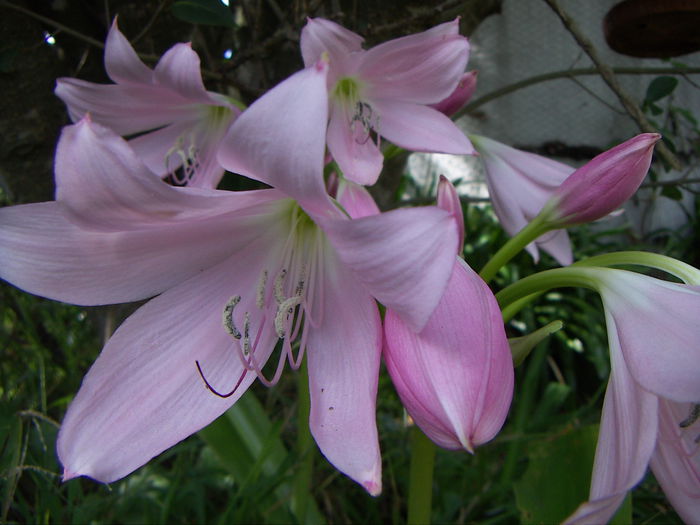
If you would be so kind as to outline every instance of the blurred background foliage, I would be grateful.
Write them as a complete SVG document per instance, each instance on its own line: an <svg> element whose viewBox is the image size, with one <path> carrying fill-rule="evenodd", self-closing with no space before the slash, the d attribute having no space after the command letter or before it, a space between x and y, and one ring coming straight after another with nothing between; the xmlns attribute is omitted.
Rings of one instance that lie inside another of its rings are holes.
<svg viewBox="0 0 700 525"><path fill-rule="evenodd" d="M316 450L296 451L296 374L288 370L274 389L255 384L239 403L212 426L176 445L127 478L106 486L82 478L63 483L54 448L60 421L84 374L98 354L105 338L136 306L76 307L34 297L7 285L0 286L0 522L15 523L403 523L406 517L410 424L386 373L380 376L377 417L384 464L384 494L374 499L328 464ZM421 30L461 14L464 35L499 8L500 1L445 1L434 7L423 2L335 0L241 1L226 7L214 0L106 1L0 2L0 196L4 205L51 199L52 191L51 163L57 132L69 121L61 102L51 95L56 77L67 75L105 83L101 49L87 39L102 43L113 16L119 12L120 28L151 61L176 42L190 40L200 54L208 87L250 101L301 66L297 35L307 16L327 16L365 35L369 44ZM586 497L601 404L609 369L605 325L598 297L582 289L550 292L508 324L509 337L521 335L560 319L565 327L539 345L516 373L516 395L509 419L497 438L474 454L439 451L436 459L433 517L434 523L538 523L561 520ZM660 252L700 266L699 233L700 200L696 194L686 227L638 235L625 222L611 230L596 224L571 231L576 259L622 248ZM506 238L487 203L463 199L467 233L464 257L475 268L481 268ZM653 80L642 108L664 128L670 142L698 131L694 114L666 103L675 86L671 80ZM618 516L621 523L680 523L650 473ZM405 158L392 164L390 182L378 195L386 207L434 200L436 179L418 182L405 171ZM524 253L498 274L493 287L499 289L534 271L557 266L545 253L538 266ZM293 495L292 480L305 453L315 455L310 506L300 509ZM676 186L666 184L655 189L661 197L674 199ZM232 179L225 182L227 189L243 189L247 183ZM48 37L55 37L56 45L46 46Z"/></svg>

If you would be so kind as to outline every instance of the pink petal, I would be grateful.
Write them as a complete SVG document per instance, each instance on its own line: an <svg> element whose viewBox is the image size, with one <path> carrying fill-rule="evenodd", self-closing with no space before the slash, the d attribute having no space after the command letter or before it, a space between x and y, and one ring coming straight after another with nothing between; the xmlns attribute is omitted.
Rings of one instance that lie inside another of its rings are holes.
<svg viewBox="0 0 700 525"><path fill-rule="evenodd" d="M458 19L440 25L424 32L392 40L370 49L363 55L357 76L367 83L367 98L376 99L392 99L420 104L430 104L439 102L449 96L456 88L464 72L469 56L469 41L458 34Z"/></svg>
<svg viewBox="0 0 700 525"><path fill-rule="evenodd" d="M318 18L308 18L307 23L302 30L300 41L301 53L306 67L310 67L323 58L323 53L328 53L331 71L341 71L346 72L349 64L348 55L362 49L361 45L364 39L360 36L329 20Z"/></svg>
<svg viewBox="0 0 700 525"><path fill-rule="evenodd" d="M122 82L126 83L149 84L153 82L153 73L138 57L133 48L123 34L119 31L116 16L107 37L105 48L105 68L109 76L113 81L118 83Z"/></svg>
<svg viewBox="0 0 700 525"><path fill-rule="evenodd" d="M696 422L685 428L681 428L679 423L687 419L694 405L690 403L676 403L661 399L659 414L659 432L656 448L650 464L655 476L675 510L686 523L696 523L700 513L700 445L696 440L700 432L700 423Z"/></svg>
<svg viewBox="0 0 700 525"><path fill-rule="evenodd" d="M461 255L464 246L465 232L464 217L459 196L455 188L449 180L442 174L438 183L437 196L437 206L442 209L450 213L454 219L458 229L458 255Z"/></svg>
<svg viewBox="0 0 700 525"><path fill-rule="evenodd" d="M357 278L376 299L393 310L416 331L420 331L441 299L454 265L454 258L457 247L457 228L450 214L435 207L401 209L353 220L331 220L321 224L344 264L354 271Z"/></svg>
<svg viewBox="0 0 700 525"><path fill-rule="evenodd" d="M103 231L84 229L67 220L59 203L49 202L0 208L0 277L31 293L75 304L94 305L140 300L155 295L220 262L234 253L246 251L249 244L270 226L256 226L255 217L236 216L236 211L207 219L157 225L150 228Z"/></svg>
<svg viewBox="0 0 700 525"><path fill-rule="evenodd" d="M605 399L591 485L590 500L578 508L574 514L567 519L566 523L601 523L609 521L629 490L643 478L656 442L658 419L658 398L638 385L628 370L617 335L616 321L606 312L611 361L611 375Z"/></svg>
<svg viewBox="0 0 700 525"><path fill-rule="evenodd" d="M543 235L537 239L535 243L531 243L528 247L528 249L532 246L536 246L550 254L561 266L569 266L573 261L573 254L570 239L568 233L564 228L560 230L554 230ZM536 262L537 257L533 256Z"/></svg>
<svg viewBox="0 0 700 525"><path fill-rule="evenodd" d="M99 357L86 376L80 390L69 408L60 430L57 447L60 460L65 468L65 478L83 475L105 482L111 482L128 474L158 454L211 422L235 402L256 377L248 372L236 394L226 399L217 396L207 389L196 368L195 360L199 361L206 379L218 390L225 392L233 387L244 369L232 346L233 340L221 324L224 307L232 295L240 294L243 298L237 309L251 312L253 327L261 314L255 306L255 292L260 266L249 258L240 256L199 275L149 302L126 320L109 341ZM263 363L273 348L277 338L268 322L256 354Z"/></svg>
<svg viewBox="0 0 700 525"><path fill-rule="evenodd" d="M439 111L450 117L456 113L466 105L473 95L476 89L477 81L477 71L473 70L463 74L456 88L448 97L435 104L429 106Z"/></svg>
<svg viewBox="0 0 700 525"><path fill-rule="evenodd" d="M128 135L161 127L180 120L192 120L198 118L199 110L190 106L188 101L164 87L153 85L102 85L71 78L59 78L57 82L55 93L67 105L71 119L75 122L81 119L88 113L93 121L108 127L119 135Z"/></svg>
<svg viewBox="0 0 700 525"><path fill-rule="evenodd" d="M201 77L199 56L191 48L189 44L180 43L173 46L162 56L154 70L156 82L173 90L192 103L208 104L212 102L211 98L205 88Z"/></svg>
<svg viewBox="0 0 700 525"><path fill-rule="evenodd" d="M434 109L416 104L384 99L374 99L371 104L380 116L378 132L384 137L399 146L409 150L457 154L474 154L474 149L466 135L445 115Z"/></svg>
<svg viewBox="0 0 700 525"><path fill-rule="evenodd" d="M361 285L342 266L328 246L324 255L324 272L315 301L322 303L321 317L313 319L319 326L314 326L309 336L308 363L311 403L310 425L312 433L321 451L334 466L360 484L373 496L381 493L381 463L375 417L375 411L381 344L381 322L376 305Z"/></svg>
<svg viewBox="0 0 700 525"><path fill-rule="evenodd" d="M355 137L351 129L351 118L340 104L332 104L327 136L328 148L346 178L359 184L366 185L373 185L377 180L382 169L384 157L371 137L361 140Z"/></svg>
<svg viewBox="0 0 700 525"><path fill-rule="evenodd" d="M380 211L376 203L371 195L365 187L348 180L344 179L339 182L337 194L337 200L348 214L353 219L379 214Z"/></svg>
<svg viewBox="0 0 700 525"><path fill-rule="evenodd" d="M222 142L218 157L219 162L227 169L269 184L297 200L303 205L322 210L331 205L323 181L323 166L328 105L326 85L327 64L320 63L293 75L265 94L240 115L231 127Z"/></svg>
<svg viewBox="0 0 700 525"><path fill-rule="evenodd" d="M700 308L700 287L672 283L631 272L620 270L601 269L597 272L602 277L601 293L605 307L615 321L624 358L631 374L642 387L663 397L680 402L697 402L700 398L700 377L696 366L700 361L700 324L697 319Z"/></svg>
<svg viewBox="0 0 700 525"><path fill-rule="evenodd" d="M424 432L440 446L451 449L463 448L473 452L473 447L492 439L504 422L512 397L514 375L511 355L504 329L500 310L492 293L480 277L459 258L455 263L446 291L427 324L419 334L414 332L389 308L385 317L385 340L384 355L387 368L407 410Z"/></svg>

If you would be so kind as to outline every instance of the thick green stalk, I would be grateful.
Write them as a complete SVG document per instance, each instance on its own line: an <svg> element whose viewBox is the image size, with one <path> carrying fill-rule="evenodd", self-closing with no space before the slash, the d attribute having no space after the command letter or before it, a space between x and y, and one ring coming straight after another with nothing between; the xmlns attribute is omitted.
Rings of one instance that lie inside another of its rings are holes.
<svg viewBox="0 0 700 525"><path fill-rule="evenodd" d="M577 262L572 266L609 266L632 265L643 266L660 270L667 272L690 284L700 284L700 271L692 266L676 259L663 255L654 253L635 251L622 251L594 256Z"/></svg>
<svg viewBox="0 0 700 525"><path fill-rule="evenodd" d="M436 447L418 427L414 425L412 429L411 444L411 457L408 502L408 517L407 524L412 525L425 525L430 523L432 498L433 472Z"/></svg>
<svg viewBox="0 0 700 525"><path fill-rule="evenodd" d="M487 283L495 276L500 269L530 243L551 229L551 224L546 221L544 217L545 214L540 214L521 230L496 252L496 253L482 269L480 275Z"/></svg>
<svg viewBox="0 0 700 525"><path fill-rule="evenodd" d="M580 266L570 266L570 267L548 270L528 276L510 285L496 294L496 298L501 308L504 309L513 303L526 297L542 293L553 288L564 287L581 287L596 290L597 284L595 276L590 269Z"/></svg>
<svg viewBox="0 0 700 525"><path fill-rule="evenodd" d="M298 399L297 428L297 441L296 450L299 460L299 464L294 481L293 511L300 523L306 523L306 517L310 499L314 454L314 445L309 426L310 403L307 367L307 361L305 358L297 374L297 395Z"/></svg>

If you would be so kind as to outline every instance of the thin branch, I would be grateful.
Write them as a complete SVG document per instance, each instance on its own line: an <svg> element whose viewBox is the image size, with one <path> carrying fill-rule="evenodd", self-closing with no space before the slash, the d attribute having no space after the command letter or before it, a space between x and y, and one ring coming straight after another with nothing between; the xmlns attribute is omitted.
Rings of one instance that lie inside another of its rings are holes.
<svg viewBox="0 0 700 525"><path fill-rule="evenodd" d="M139 40L145 36L151 28L169 0L162 0L147 23L139 33L139 34L130 41L132 45L136 44Z"/></svg>
<svg viewBox="0 0 700 525"><path fill-rule="evenodd" d="M591 41L583 34L570 16L561 8L556 0L544 0L555 13L580 46L588 55L599 71L601 76L620 101L628 113L637 124L641 132L658 133L638 106L624 90L620 85L612 69L607 64L603 62ZM681 169L681 164L674 154L660 141L657 145L657 151L672 168Z"/></svg>
<svg viewBox="0 0 700 525"><path fill-rule="evenodd" d="M687 184L700 183L700 178L681 178L677 179L663 181L649 182L642 185L643 188L661 187L672 186L682 186Z"/></svg>
<svg viewBox="0 0 700 525"><path fill-rule="evenodd" d="M454 117L459 118L483 105L496 99L532 85L553 80L565 78L573 78L579 76L597 76L601 73L595 68L577 68L547 73L530 77L493 91L476 99L472 102L460 110ZM617 75L679 75L684 76L692 74L700 74L700 68L659 67L655 68L645 68L618 67L612 69Z"/></svg>

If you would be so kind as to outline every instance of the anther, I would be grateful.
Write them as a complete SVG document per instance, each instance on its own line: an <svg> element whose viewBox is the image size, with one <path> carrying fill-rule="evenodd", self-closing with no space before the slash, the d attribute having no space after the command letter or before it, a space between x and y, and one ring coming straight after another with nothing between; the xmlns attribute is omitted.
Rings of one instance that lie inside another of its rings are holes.
<svg viewBox="0 0 700 525"><path fill-rule="evenodd" d="M241 339L241 333L236 327L233 320L233 313L235 306L239 303L241 299L241 295L237 295L232 297L226 304L223 311L223 324L226 330L233 338L237 339Z"/></svg>
<svg viewBox="0 0 700 525"><path fill-rule="evenodd" d="M251 347L250 342L250 316L249 312L245 312L243 330L244 330L243 339L243 352L246 357L250 354Z"/></svg>
<svg viewBox="0 0 700 525"><path fill-rule="evenodd" d="M288 318L293 313L296 306L301 303L302 298L300 295L296 295L283 301L278 307L274 322L276 332L279 338L284 338L286 334L286 327Z"/></svg>
<svg viewBox="0 0 700 525"><path fill-rule="evenodd" d="M263 309L265 305L265 292L268 276L267 270L263 270L260 276L257 289L256 301L256 305L259 309Z"/></svg>
<svg viewBox="0 0 700 525"><path fill-rule="evenodd" d="M305 288L306 280L306 267L305 264L302 268L300 277L295 290L295 296L301 296Z"/></svg>
<svg viewBox="0 0 700 525"><path fill-rule="evenodd" d="M283 287L283 282L285 278L287 273L287 269L282 269L277 276L274 283L274 292L275 298L278 304L284 303L285 298Z"/></svg>
<svg viewBox="0 0 700 525"><path fill-rule="evenodd" d="M691 408L690 413L687 418L679 423L680 428L687 428L693 425L700 417L700 404L694 404ZM697 438L695 442L698 442ZM697 437L700 439L700 436Z"/></svg>

